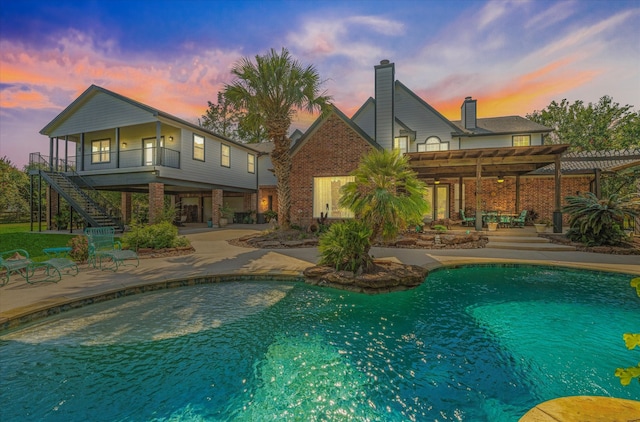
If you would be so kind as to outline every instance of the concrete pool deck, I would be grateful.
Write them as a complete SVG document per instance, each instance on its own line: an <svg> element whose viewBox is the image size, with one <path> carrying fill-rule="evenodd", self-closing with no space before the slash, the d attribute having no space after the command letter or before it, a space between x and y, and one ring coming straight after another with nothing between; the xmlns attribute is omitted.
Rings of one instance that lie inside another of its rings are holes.
<svg viewBox="0 0 640 422"><path fill-rule="evenodd" d="M120 291L158 282L221 275L233 275L300 276L304 269L315 264L319 257L317 248L252 249L229 245L228 240L257 232L267 226L235 225L224 229L200 227L181 228L180 232L190 240L195 252L188 255L141 259L138 267L123 267L117 272L95 270L83 263L77 276L63 275L61 282L29 284L18 276L12 276L8 284L0 288L0 327L9 325L10 321L16 322L29 315L64 305L109 292ZM377 258L391 258L406 264L419 265L429 269L445 266L486 263L523 263L570 267L593 270L619 272L629 274L630 278L640 276L640 257L636 255L615 255L570 251L549 251L494 249L420 249L372 248L372 254ZM521 419L522 422L547 421L572 421L585 420L585 413L581 413L581 401L558 399L554 403L555 414L563 414L564 419L557 419L546 403L535 408ZM623 415L616 419L611 419L611 410L620 403L602 397L601 406L594 406L599 412L590 416L592 421L631 420L640 420L640 402L630 401ZM602 418L597 415L609 415Z"/></svg>
<svg viewBox="0 0 640 422"><path fill-rule="evenodd" d="M229 245L228 240L258 232L267 226L235 225L224 229L200 227L181 228L180 232L190 240L195 252L188 255L141 259L138 267L122 267L118 272L100 271L82 263L78 276L64 275L59 283L43 283L29 284L14 274L9 283L0 288L0 327L6 326L7 320L13 320L29 313L105 292L135 287L161 281L178 280L204 276L246 274L300 276L304 269L315 264L320 256L316 248L252 249ZM419 265L431 270L443 266L486 263L523 263L570 267L585 269L626 273L632 276L640 276L640 255L616 255L571 251L551 251L517 250L484 248L480 249L408 249L375 247L371 253L377 258L390 258L406 264Z"/></svg>

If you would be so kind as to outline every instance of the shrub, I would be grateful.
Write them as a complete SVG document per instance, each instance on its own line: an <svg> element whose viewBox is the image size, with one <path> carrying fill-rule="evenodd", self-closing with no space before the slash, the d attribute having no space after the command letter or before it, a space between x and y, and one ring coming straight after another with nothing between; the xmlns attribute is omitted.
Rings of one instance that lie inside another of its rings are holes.
<svg viewBox="0 0 640 422"><path fill-rule="evenodd" d="M320 265L327 265L339 270L347 270L356 272L361 268L369 268L372 260L368 253L370 246L370 241L372 229L358 220L348 220L343 222L333 224L329 227L328 231L321 236L319 242L319 249L321 256Z"/></svg>
<svg viewBox="0 0 640 422"><path fill-rule="evenodd" d="M73 249L69 253L70 258L76 262L86 262L88 259L88 244L86 236L82 235L71 238L67 244L67 245Z"/></svg>
<svg viewBox="0 0 640 422"><path fill-rule="evenodd" d="M638 208L640 201L636 198L626 201L621 201L618 196L614 194L605 199L598 199L591 191L582 195L566 197L567 205L563 208L563 212L568 212L570 228L566 235L569 239L583 243L589 246L610 245L618 245L624 243L626 235L622 229L625 216L635 217L640 215Z"/></svg>
<svg viewBox="0 0 640 422"><path fill-rule="evenodd" d="M161 249L167 248L188 246L189 242L186 238L178 236L178 229L172 224L166 221L157 224L149 225L134 225L131 230L123 235L123 242L130 247L136 249L144 248Z"/></svg>

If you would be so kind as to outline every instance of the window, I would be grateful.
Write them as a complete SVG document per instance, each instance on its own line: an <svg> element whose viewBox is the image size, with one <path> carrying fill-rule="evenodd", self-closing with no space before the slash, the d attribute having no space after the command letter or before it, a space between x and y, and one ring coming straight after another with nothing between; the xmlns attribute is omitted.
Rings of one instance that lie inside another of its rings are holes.
<svg viewBox="0 0 640 422"><path fill-rule="evenodd" d="M101 140L95 140L91 142L91 152L92 150L91 161L93 163L106 163L110 162L110 139L105 139Z"/></svg>
<svg viewBox="0 0 640 422"><path fill-rule="evenodd" d="M515 135L517 136L513 136L513 145L514 147L521 146L530 146L531 144L531 139L530 135Z"/></svg>
<svg viewBox="0 0 640 422"><path fill-rule="evenodd" d="M194 160L205 161L205 153L204 148L205 148L204 144L205 138L199 135L194 134L193 137L193 158Z"/></svg>
<svg viewBox="0 0 640 422"><path fill-rule="evenodd" d="M250 173L255 173L255 155L251 154L248 154L247 157L247 171Z"/></svg>
<svg viewBox="0 0 640 422"><path fill-rule="evenodd" d="M229 145L221 144L221 165L225 167L230 167L230 149Z"/></svg>
<svg viewBox="0 0 640 422"><path fill-rule="evenodd" d="M338 203L341 196L340 191L341 187L347 183L354 181L354 176L335 176L333 177L315 177L313 185L313 218L319 218L321 213L328 213L329 218L352 218L353 214L349 209L339 207Z"/></svg>
<svg viewBox="0 0 640 422"><path fill-rule="evenodd" d="M408 137L404 136L400 137L394 138L392 146L393 151L394 150L399 150L401 155L408 151Z"/></svg>
<svg viewBox="0 0 640 422"><path fill-rule="evenodd" d="M433 151L443 151L449 149L449 142L441 142L440 138L436 137L437 136L433 136L426 139L425 143L418 144L418 152Z"/></svg>

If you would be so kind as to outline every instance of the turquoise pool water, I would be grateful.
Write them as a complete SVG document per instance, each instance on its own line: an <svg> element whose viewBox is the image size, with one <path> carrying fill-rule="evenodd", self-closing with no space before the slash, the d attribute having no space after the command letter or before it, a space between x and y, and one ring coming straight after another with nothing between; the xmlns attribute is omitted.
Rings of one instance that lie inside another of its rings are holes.
<svg viewBox="0 0 640 422"><path fill-rule="evenodd" d="M0 336L0 376L3 421L43 420L50 421L264 421L268 420L395 421L515 421L539 402L562 396L586 394L640 399L640 385L636 382L624 388L613 374L617 366L632 366L638 363L638 352L624 348L623 332L640 332L640 299L629 285L631 276L527 267L470 267L432 272L421 288L382 296L368 296L283 282L236 282L168 290L114 300L72 311Z"/></svg>

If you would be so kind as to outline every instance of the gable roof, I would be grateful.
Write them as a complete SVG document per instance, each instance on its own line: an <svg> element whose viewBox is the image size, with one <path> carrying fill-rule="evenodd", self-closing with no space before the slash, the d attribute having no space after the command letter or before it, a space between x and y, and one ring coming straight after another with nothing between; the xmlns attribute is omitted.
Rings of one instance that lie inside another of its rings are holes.
<svg viewBox="0 0 640 422"><path fill-rule="evenodd" d="M457 126L453 124L453 122L448 119L437 110L429 104L407 87L399 81L395 80L395 86L396 90L400 89L404 91L411 96L417 101L424 107L430 111L450 127L454 133L454 136L458 136L464 132Z"/></svg>
<svg viewBox="0 0 640 422"><path fill-rule="evenodd" d="M357 125L343 113L334 105L332 103L331 110L324 116L320 116L294 144L290 150L292 157L299 149L327 120L333 113L344 122L348 126L356 132L361 137L375 148L379 149L382 147L378 144Z"/></svg>
<svg viewBox="0 0 640 422"><path fill-rule="evenodd" d="M42 129L38 132L43 135L47 135L95 96L100 93L108 95L145 111L158 118L163 118L210 135L250 150L254 151L256 150L246 144L232 140L224 136L185 120L122 95L93 84L88 88L77 98Z"/></svg>
<svg viewBox="0 0 640 422"><path fill-rule="evenodd" d="M504 117L481 118L476 118L476 129L465 129L460 119L452 122L458 129L458 131L462 132L462 136L484 136L510 134L525 133L544 133L551 132L552 129L522 117L518 116L502 116Z"/></svg>

